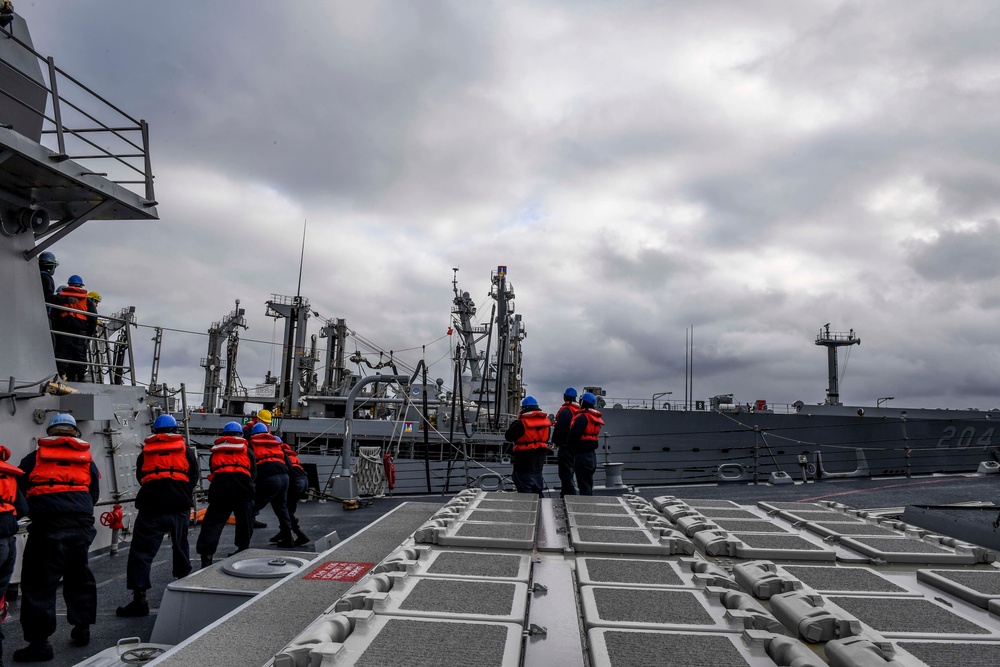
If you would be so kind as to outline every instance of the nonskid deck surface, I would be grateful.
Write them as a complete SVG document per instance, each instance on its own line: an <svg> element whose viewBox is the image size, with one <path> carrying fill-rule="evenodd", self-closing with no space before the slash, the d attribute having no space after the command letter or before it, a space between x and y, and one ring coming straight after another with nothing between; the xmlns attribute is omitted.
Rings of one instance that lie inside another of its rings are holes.
<svg viewBox="0 0 1000 667"><path fill-rule="evenodd" d="M92 628L92 643L86 647L73 647L69 638L70 627L65 620L65 605L60 594L57 598L58 628L51 641L55 651L55 660L43 664L55 667L69 667L115 644L121 638L139 636L144 642L150 639L165 587L174 580L171 576L171 555L169 542L165 538L152 567L152 589L147 593L152 615L142 618L118 618L114 610L132 599L125 586L125 574L129 543L123 543L116 556L103 555L93 556L90 561L98 586L98 621ZM402 499L383 498L374 500L372 505L345 512L339 503L302 502L297 513L302 529L316 541L334 530L341 539L346 539L389 511L407 501ZM20 602L13 603L3 628L5 635L4 648L6 664L10 664L10 653L22 645L22 633L19 621ZM267 528L256 530L251 543L251 549L265 549L271 547L267 539L277 532L277 521L268 507L261 512L260 519L268 524ZM233 551L234 528L228 525L223 532L216 558L220 559ZM198 567L199 558L194 549L200 527L190 529L189 540L193 566ZM428 498L421 502L442 503L447 499ZM311 544L294 551L312 550Z"/></svg>
<svg viewBox="0 0 1000 667"><path fill-rule="evenodd" d="M780 486L727 485L681 486L640 489L637 494L651 501L657 497L673 495L686 499L709 499L753 506L759 501L784 502L818 502L829 500L860 508L900 507L912 503L945 504L997 498L996 479L984 476L944 476L940 477L842 480ZM92 567L99 582L99 622L93 628L93 640L89 647L79 648L70 646L64 608L60 599L60 627L52 639L57 658L50 665L73 665L128 636L137 636L147 642L150 638L163 590L172 580L170 576L169 545L164 543L153 567L153 589L148 593L153 614L147 618L121 619L115 616L114 609L130 599L125 588L125 565L127 557L127 543L114 558L104 555L92 558ZM315 540L336 529L343 540L404 502L431 503L430 514L435 506L442 506L450 498L436 497L383 498L371 499L372 505L353 511L344 511L338 503L307 502L300 505L299 516L305 531ZM17 620L19 608L15 602L5 626L7 654L21 644L21 630ZM260 518L272 525L255 532L252 548L268 548L267 540L275 531L273 513L264 509ZM223 557L229 552L233 535L231 526L224 531L218 554ZM190 536L192 554L197 562L193 549L199 529L194 527ZM538 597L530 602L538 610L544 605ZM611 635L611 646L616 641L627 635ZM551 569L552 563L539 563L536 567ZM595 523L583 518L573 523ZM479 512L497 510L480 507ZM460 549L460 547L434 547L446 549ZM597 552L603 558L609 554ZM570 625L576 627L575 617Z"/></svg>
<svg viewBox="0 0 1000 667"><path fill-rule="evenodd" d="M808 484L796 491L757 487L753 504L730 501L722 488L690 498L691 486L649 500L633 495L538 501L536 522L519 520L532 496L469 492L450 501L401 548L276 655L275 665L337 664L370 665L392 654L408 665L437 665L442 655L460 656L460 664L529 665L814 665L894 664L905 665L997 664L1000 654L1000 621L987 610L1000 595L1000 570L993 566L995 552L951 541L896 521L879 522L881 514L854 511L801 497L818 489ZM832 493L874 493L874 486L845 484ZM483 551L511 562L484 566ZM467 651L467 643L475 636L487 638L476 651ZM511 521L492 520L506 505ZM523 574L524 561L530 561L530 579ZM523 649L516 635L527 628ZM921 501L934 501L933 494L920 494ZM881 662L861 662L876 653Z"/></svg>

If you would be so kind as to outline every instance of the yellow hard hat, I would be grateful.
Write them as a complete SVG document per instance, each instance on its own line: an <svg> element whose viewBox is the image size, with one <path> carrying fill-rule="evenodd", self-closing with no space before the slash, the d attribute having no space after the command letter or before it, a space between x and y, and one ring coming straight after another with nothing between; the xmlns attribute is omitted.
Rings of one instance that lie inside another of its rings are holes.
<svg viewBox="0 0 1000 667"><path fill-rule="evenodd" d="M100 303L101 301L101 297L99 293L95 291L90 291L87 296L96 303Z"/></svg>
<svg viewBox="0 0 1000 667"><path fill-rule="evenodd" d="M266 424L270 424L272 420L272 415L270 411L265 409L258 411L257 416L260 421Z"/></svg>

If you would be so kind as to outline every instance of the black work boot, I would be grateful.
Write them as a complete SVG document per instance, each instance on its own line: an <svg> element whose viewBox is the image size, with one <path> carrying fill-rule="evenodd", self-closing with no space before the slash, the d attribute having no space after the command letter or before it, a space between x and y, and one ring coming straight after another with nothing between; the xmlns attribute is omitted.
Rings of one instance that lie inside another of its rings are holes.
<svg viewBox="0 0 1000 667"><path fill-rule="evenodd" d="M133 600L125 606L121 606L116 609L116 615L120 617L143 617L149 615L149 606L146 597L146 590L135 590L133 593Z"/></svg>
<svg viewBox="0 0 1000 667"><path fill-rule="evenodd" d="M90 643L90 629L89 624L81 624L79 625L75 625L70 634L73 645L81 647L86 646Z"/></svg>
<svg viewBox="0 0 1000 667"><path fill-rule="evenodd" d="M293 531L297 538L293 541L294 546L301 546L306 544L311 541L309 537L299 528L294 528Z"/></svg>
<svg viewBox="0 0 1000 667"><path fill-rule="evenodd" d="M211 566L213 563L213 555L209 554L210 555L201 554L201 568L205 568Z"/></svg>
<svg viewBox="0 0 1000 667"><path fill-rule="evenodd" d="M52 646L46 639L40 642L32 642L27 646L14 651L12 658L16 662L42 662L52 660L54 656Z"/></svg>
<svg viewBox="0 0 1000 667"><path fill-rule="evenodd" d="M294 545L291 536L291 532L286 529L279 532L279 539L275 542L275 546L279 548L290 548Z"/></svg>
<svg viewBox="0 0 1000 667"><path fill-rule="evenodd" d="M254 519L253 524L253 528L255 529L262 528L266 528L267 524L256 519Z"/></svg>
<svg viewBox="0 0 1000 667"><path fill-rule="evenodd" d="M274 543L278 542L281 538L283 533L279 532L269 538L268 542L270 543Z"/></svg>

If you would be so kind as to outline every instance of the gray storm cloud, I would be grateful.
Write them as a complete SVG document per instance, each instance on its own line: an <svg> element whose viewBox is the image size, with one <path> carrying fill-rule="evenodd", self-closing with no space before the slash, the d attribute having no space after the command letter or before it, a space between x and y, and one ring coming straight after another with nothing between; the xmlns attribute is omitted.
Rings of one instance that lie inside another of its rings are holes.
<svg viewBox="0 0 1000 667"><path fill-rule="evenodd" d="M898 406L993 407L1000 350L992 336L998 305L997 246L1000 242L1000 124L994 111L1000 91L999 17L990 2L787 3L381 2L267 3L263 2L141 3L119 0L20 2L14 5L30 24L37 49L128 112L149 121L161 221L151 224L90 223L54 248L67 271L81 273L104 293L106 310L134 303L142 323L203 332L241 300L250 321L239 374L250 385L275 366L273 341L281 326L263 316L267 298L296 291L303 224L308 225L302 292L323 317L344 317L351 328L413 362L423 353L446 380L452 268L488 317L489 271L507 264L527 330L524 375L531 393L553 405L566 385L600 384L614 397L683 396L685 330L695 327L695 394L734 393L739 401L822 402L826 381L825 353L812 343L822 324L859 331L865 343L845 359L842 398L865 405L892 394ZM161 379L200 386L204 337L177 333L166 340Z"/></svg>

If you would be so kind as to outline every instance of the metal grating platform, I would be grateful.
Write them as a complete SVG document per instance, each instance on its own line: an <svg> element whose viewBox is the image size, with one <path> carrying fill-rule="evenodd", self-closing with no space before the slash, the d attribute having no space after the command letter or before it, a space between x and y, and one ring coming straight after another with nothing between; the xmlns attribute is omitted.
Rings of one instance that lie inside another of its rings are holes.
<svg viewBox="0 0 1000 667"><path fill-rule="evenodd" d="M501 523L534 524L537 522L537 512L505 510L499 509L473 509L461 515L461 520L472 522L488 522Z"/></svg>
<svg viewBox="0 0 1000 667"><path fill-rule="evenodd" d="M859 536L894 537L906 537L901 532L875 524L864 522L823 521L819 522L812 521L802 524L804 528L819 535L828 536L854 535Z"/></svg>
<svg viewBox="0 0 1000 667"><path fill-rule="evenodd" d="M987 570L927 570L921 569L916 572L917 580L928 584L984 609L988 609L990 600L1000 599L1000 570L995 569Z"/></svg>
<svg viewBox="0 0 1000 667"><path fill-rule="evenodd" d="M523 581L528 581L531 571L531 557L523 553L467 551L444 549L426 546L411 546L398 551L388 557L374 569L372 573L391 572L405 572L414 576L464 578L462 577Z"/></svg>
<svg viewBox="0 0 1000 667"><path fill-rule="evenodd" d="M827 596L827 600L885 637L890 638L935 638L1000 639L1000 635L994 630L984 626L953 609L949 609L937 602L925 599L851 596Z"/></svg>
<svg viewBox="0 0 1000 667"><path fill-rule="evenodd" d="M507 582L484 580L408 577L401 582L397 581L389 591L382 593L373 593L367 598L368 608L379 614L406 616L461 617L469 619L518 623L523 623L527 601L527 585L523 582Z"/></svg>
<svg viewBox="0 0 1000 667"><path fill-rule="evenodd" d="M537 511L538 501L512 500L482 499L471 504L471 509L486 510L523 511Z"/></svg>
<svg viewBox="0 0 1000 667"><path fill-rule="evenodd" d="M841 537L840 544L859 553L878 558L889 563L931 563L954 564L975 564L977 560L975 554L929 543L917 538L887 538L856 536Z"/></svg>
<svg viewBox="0 0 1000 667"><path fill-rule="evenodd" d="M895 644L930 667L994 667L1000 664L1000 644L983 642L951 641L900 641Z"/></svg>
<svg viewBox="0 0 1000 667"><path fill-rule="evenodd" d="M726 518L729 519L765 519L768 517L743 509L737 509L713 507L697 507L696 510L702 515L714 520Z"/></svg>
<svg viewBox="0 0 1000 667"><path fill-rule="evenodd" d="M592 628L588 633L592 664L609 667L774 667L775 663L757 646L749 647L741 641L739 635L710 634L670 631L648 631L624 629Z"/></svg>
<svg viewBox="0 0 1000 667"><path fill-rule="evenodd" d="M740 558L756 559L805 560L835 560L836 553L799 535L781 535L743 533L731 536L743 544L737 545L735 555Z"/></svg>
<svg viewBox="0 0 1000 667"><path fill-rule="evenodd" d="M581 527L570 526L570 541L577 551L586 552L633 554L650 554L669 555L679 553L690 555L694 552L694 545L688 540L678 533L674 536L661 537L645 529L625 529Z"/></svg>
<svg viewBox="0 0 1000 667"><path fill-rule="evenodd" d="M833 510L788 511L783 510L778 512L779 516L793 522L804 521L854 523L866 523L865 519Z"/></svg>
<svg viewBox="0 0 1000 667"><path fill-rule="evenodd" d="M732 532L775 533L790 533L791 531L783 527L768 520L755 520L714 518L710 521L723 529Z"/></svg>
<svg viewBox="0 0 1000 667"><path fill-rule="evenodd" d="M682 572L675 563L664 560L593 558L577 558L577 577L581 585L592 584L608 584L675 587L696 587L691 572Z"/></svg>
<svg viewBox="0 0 1000 667"><path fill-rule="evenodd" d="M298 641L288 646L274 657L274 667L288 667L312 664L332 664L356 667L383 667L387 665L406 665L410 667L439 667L443 665L461 665L471 667L516 667L519 663L522 626L514 624L436 619L421 619L374 615L370 612L352 612L348 614L325 615L312 624Z"/></svg>
<svg viewBox="0 0 1000 667"><path fill-rule="evenodd" d="M680 629L721 632L734 632L742 629L742 622L735 619L727 619L726 610L719 602L710 600L701 592L682 590L602 586L581 586L580 591L584 620L587 627L604 626L614 626L641 629Z"/></svg>
<svg viewBox="0 0 1000 667"><path fill-rule="evenodd" d="M590 514L576 513L568 514L568 521L571 526L627 528L634 529L642 528L644 524L638 517L625 515Z"/></svg>
<svg viewBox="0 0 1000 667"><path fill-rule="evenodd" d="M854 567L791 565L777 566L778 571L783 571L819 593L866 593L871 595L878 594L907 594L917 596L921 594L908 590L873 570Z"/></svg>

